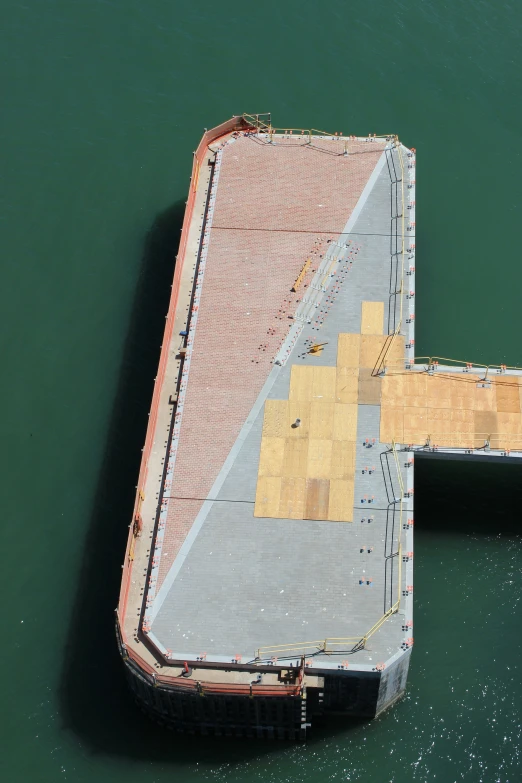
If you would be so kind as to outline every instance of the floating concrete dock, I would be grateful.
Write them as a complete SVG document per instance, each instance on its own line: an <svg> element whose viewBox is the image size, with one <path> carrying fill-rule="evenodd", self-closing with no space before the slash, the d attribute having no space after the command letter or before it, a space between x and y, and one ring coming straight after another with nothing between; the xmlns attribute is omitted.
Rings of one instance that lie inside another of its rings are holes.
<svg viewBox="0 0 522 783"><path fill-rule="evenodd" d="M208 733L303 738L315 714L331 711L373 718L404 693L413 639L413 461L420 455L512 458L522 444L520 372L415 356L415 155L394 136L353 137L302 129L276 130L267 116L238 117L205 134L196 155L125 561L117 621L118 638L130 684L142 708L170 728Z"/></svg>

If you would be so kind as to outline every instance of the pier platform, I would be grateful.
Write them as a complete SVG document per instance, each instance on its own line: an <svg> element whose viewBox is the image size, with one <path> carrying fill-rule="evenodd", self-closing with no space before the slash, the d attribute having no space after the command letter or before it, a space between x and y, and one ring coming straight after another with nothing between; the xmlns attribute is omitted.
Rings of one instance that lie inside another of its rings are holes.
<svg viewBox="0 0 522 783"><path fill-rule="evenodd" d="M394 136L353 137L307 130L277 131L258 117L236 118L206 134L197 152L131 528L117 617L119 641L131 684L141 705L173 727L302 736L313 713L330 709L372 718L404 692L412 644L414 460L420 453L509 457L521 444L519 371L415 358L415 155ZM245 697L262 700L265 712L236 712ZM222 699L234 700L235 717L215 716ZM206 694L214 706L206 712L191 699ZM274 713L269 705L278 697L290 705Z"/></svg>

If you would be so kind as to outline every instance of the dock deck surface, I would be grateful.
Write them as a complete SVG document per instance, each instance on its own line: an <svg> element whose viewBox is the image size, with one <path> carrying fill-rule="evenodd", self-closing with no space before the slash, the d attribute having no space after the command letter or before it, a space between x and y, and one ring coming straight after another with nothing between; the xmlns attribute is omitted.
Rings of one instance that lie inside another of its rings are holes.
<svg viewBox="0 0 522 783"><path fill-rule="evenodd" d="M399 479L390 443L380 443L380 379L371 377L385 337L400 328L393 350L403 359L407 320L398 314L413 310L413 302L395 294L402 235L397 183L401 152L384 141L319 140L310 147L296 138L278 138L276 144L252 134L230 138L219 151L206 211L204 252L197 262L191 324L175 422L163 446L166 468L161 482L160 522L151 561L147 618L150 639L174 659L229 661L237 656L245 660L317 653L316 640L330 639L338 655L350 653L350 665L370 669L398 652L404 639L404 612L393 613L360 651L351 649L396 602L401 593L400 542L407 534L401 527L396 501L409 477L404 458ZM260 458L267 401L289 401L292 375L299 367L326 369L318 372L340 379L331 391L305 381L296 410L301 409L301 427L281 433L282 438L298 435L301 454L287 453L276 508L262 515L263 479ZM350 367L337 344L347 335L355 335L363 347ZM319 277L321 285L311 319L296 320ZM326 343L318 356L307 353L311 343ZM296 292L290 291L309 258L310 262Z"/></svg>

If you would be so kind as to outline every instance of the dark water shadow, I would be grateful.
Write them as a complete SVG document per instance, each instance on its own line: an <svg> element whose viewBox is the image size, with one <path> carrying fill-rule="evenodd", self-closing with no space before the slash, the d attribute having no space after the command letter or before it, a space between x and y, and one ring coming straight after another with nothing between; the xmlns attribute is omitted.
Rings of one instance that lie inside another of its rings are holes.
<svg viewBox="0 0 522 783"><path fill-rule="evenodd" d="M501 534L508 536L520 535L519 511L522 506L522 461L512 457L513 463L498 463L474 462L472 457L454 461L446 461L422 457L418 455L415 460L415 529L444 533L472 534L488 536Z"/></svg>

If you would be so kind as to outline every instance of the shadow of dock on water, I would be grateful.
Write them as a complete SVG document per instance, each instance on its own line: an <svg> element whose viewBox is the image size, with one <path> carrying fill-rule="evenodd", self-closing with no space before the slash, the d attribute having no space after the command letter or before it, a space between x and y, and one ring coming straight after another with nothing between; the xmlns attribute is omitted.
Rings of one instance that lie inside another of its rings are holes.
<svg viewBox="0 0 522 783"><path fill-rule="evenodd" d="M498 535L513 536L521 533L518 519L518 511L522 506L522 459L510 458L512 462L480 462L468 457L453 461L438 460L417 456L415 463L415 522L417 530L445 533L470 534L487 536Z"/></svg>

